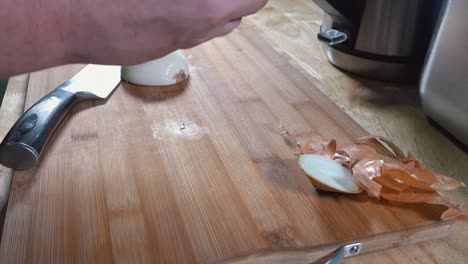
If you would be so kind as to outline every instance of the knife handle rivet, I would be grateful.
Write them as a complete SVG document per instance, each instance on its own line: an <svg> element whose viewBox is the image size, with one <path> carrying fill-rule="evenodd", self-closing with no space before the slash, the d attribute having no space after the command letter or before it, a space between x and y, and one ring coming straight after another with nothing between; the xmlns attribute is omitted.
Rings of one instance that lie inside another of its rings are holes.
<svg viewBox="0 0 468 264"><path fill-rule="evenodd" d="M18 128L21 133L26 133L33 128L34 128L38 120L38 118L37 114L31 114L30 116L26 117L20 127Z"/></svg>
<svg viewBox="0 0 468 264"><path fill-rule="evenodd" d="M349 252L352 254L355 254L359 252L359 246L355 245L357 246L353 246L350 250Z"/></svg>

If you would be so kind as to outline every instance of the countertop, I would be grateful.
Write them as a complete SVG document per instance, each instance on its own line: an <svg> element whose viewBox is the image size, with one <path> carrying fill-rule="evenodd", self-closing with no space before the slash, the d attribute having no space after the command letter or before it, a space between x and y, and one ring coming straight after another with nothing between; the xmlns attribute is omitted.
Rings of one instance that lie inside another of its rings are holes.
<svg viewBox="0 0 468 264"><path fill-rule="evenodd" d="M444 174L451 175L468 182L468 155L430 123L419 105L417 85L385 83L367 80L344 73L328 63L316 38L323 12L310 0L287 1L283 0L270 0L267 6L258 14L245 19L242 26L260 28L265 37L278 53L284 56L326 95L358 123L370 133L387 137L407 151L411 152L430 168ZM397 248L346 260L345 263L464 263L468 257L468 245L465 241L468 237L468 223L460 222L455 225L448 238ZM0 136L3 137L21 113L23 108L28 80L28 74L10 78L0 113ZM11 180L12 171L0 166L0 209L6 201ZM459 203L468 204L468 193L467 188L446 194L446 195ZM468 206L464 205L463 209L468 212Z"/></svg>

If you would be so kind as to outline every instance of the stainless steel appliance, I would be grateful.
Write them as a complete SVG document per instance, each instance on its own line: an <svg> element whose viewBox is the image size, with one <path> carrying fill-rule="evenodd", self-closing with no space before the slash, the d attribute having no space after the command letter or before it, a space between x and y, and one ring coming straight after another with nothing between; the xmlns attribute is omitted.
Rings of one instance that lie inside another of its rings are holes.
<svg viewBox="0 0 468 264"><path fill-rule="evenodd" d="M319 40L323 42L326 54L330 62L339 68L359 75L375 79L396 81L405 80L417 80L423 65L425 57L441 7L442 0L314 0L325 12L325 14L319 35Z"/></svg>
<svg viewBox="0 0 468 264"><path fill-rule="evenodd" d="M434 37L431 43L420 83L420 91L422 106L425 111L429 116L462 142L468 147L468 37L468 0L447 0L445 4L435 31Z"/></svg>
<svg viewBox="0 0 468 264"><path fill-rule="evenodd" d="M420 81L420 91L422 106L427 115L466 145L468 145L468 53L467 49L468 35L468 0L463 0L312 0L326 11L318 38L324 45L324 49L329 61L337 67L349 72L374 79L394 81L409 80Z"/></svg>

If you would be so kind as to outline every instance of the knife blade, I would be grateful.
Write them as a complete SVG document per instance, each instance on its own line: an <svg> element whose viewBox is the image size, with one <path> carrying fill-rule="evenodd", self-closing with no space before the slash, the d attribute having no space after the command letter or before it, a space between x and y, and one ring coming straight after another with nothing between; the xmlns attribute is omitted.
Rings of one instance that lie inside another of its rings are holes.
<svg viewBox="0 0 468 264"><path fill-rule="evenodd" d="M121 70L121 66L113 66L89 64L71 79L65 82L53 90L28 109L18 120L13 126L5 137L0 145L0 164L13 169L22 170L33 168L36 164L43 150L57 127L63 119L76 103L85 100L94 100L105 99L109 97L120 82Z"/></svg>

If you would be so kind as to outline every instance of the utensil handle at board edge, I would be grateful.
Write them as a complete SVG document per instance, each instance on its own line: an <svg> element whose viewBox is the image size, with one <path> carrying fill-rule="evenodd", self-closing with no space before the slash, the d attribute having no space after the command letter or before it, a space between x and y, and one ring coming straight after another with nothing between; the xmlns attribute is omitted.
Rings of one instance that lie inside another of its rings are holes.
<svg viewBox="0 0 468 264"><path fill-rule="evenodd" d="M36 103L25 112L13 126L5 137L0 145L0 164L13 169L24 170L34 167L38 160L42 151L48 142L53 133L62 120L70 110L78 99L77 94L61 89L69 85L68 81L52 91Z"/></svg>
<svg viewBox="0 0 468 264"><path fill-rule="evenodd" d="M229 264L255 264L260 263L277 264L290 263L325 264L340 264L343 259L354 257L361 254L362 246L362 242L355 242L357 243L347 244L336 249L324 256L319 258L316 256L322 252L326 253L329 249L322 248L318 249L321 252L310 251L310 249L299 249L299 255L297 250L285 251L281 251L266 253L262 253L223 260L218 263ZM315 260L308 260L313 259Z"/></svg>
<svg viewBox="0 0 468 264"><path fill-rule="evenodd" d="M362 247L361 243L352 243L354 244L349 244L342 247L336 250L325 256L320 259L313 262L310 264L339 264L341 263L343 259L358 255L360 252Z"/></svg>

